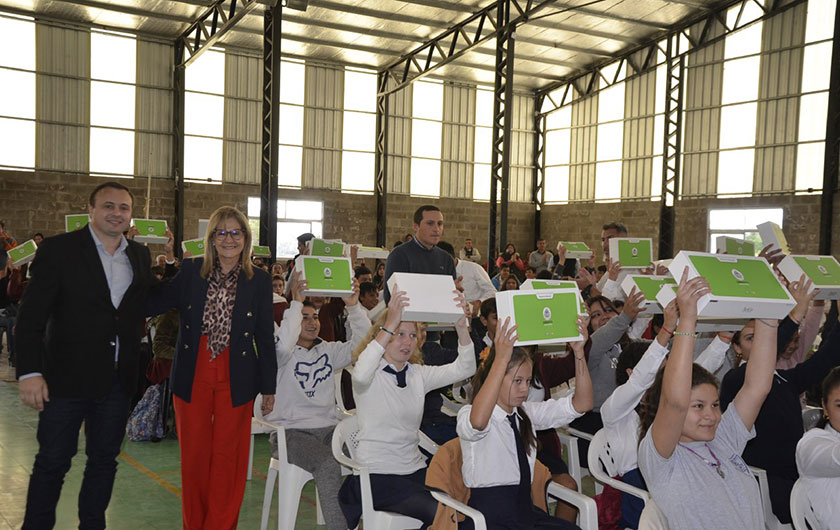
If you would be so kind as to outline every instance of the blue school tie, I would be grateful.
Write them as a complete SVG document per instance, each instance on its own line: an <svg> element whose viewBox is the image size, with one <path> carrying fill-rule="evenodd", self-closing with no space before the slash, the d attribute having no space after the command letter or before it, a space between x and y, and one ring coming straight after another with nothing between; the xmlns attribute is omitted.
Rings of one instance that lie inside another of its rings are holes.
<svg viewBox="0 0 840 530"><path fill-rule="evenodd" d="M517 426L516 412L507 416L512 428L515 440L520 473L520 480L518 494L518 499L519 509L524 513L530 514L532 502L530 491L531 486L530 467L526 454L523 441Z"/></svg>
<svg viewBox="0 0 840 530"><path fill-rule="evenodd" d="M407 383L406 382L406 374L408 366L407 363L401 371L397 371L387 364L383 369L383 371L396 376L397 386L400 388L405 388Z"/></svg>

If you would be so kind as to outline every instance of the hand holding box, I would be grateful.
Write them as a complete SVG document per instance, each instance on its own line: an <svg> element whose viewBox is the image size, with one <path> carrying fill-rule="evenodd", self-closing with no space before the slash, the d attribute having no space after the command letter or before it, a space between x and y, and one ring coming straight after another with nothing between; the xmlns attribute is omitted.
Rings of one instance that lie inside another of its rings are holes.
<svg viewBox="0 0 840 530"><path fill-rule="evenodd" d="M394 284L400 291L404 291L409 301L403 312L402 321L419 322L454 323L464 316L464 310L457 305L455 293L456 289L453 277L446 275L424 274L396 272L389 277L387 284L390 292L394 292Z"/></svg>
<svg viewBox="0 0 840 530"><path fill-rule="evenodd" d="M7 252L9 258L15 267L19 267L34 260L37 250L37 246L34 241L31 239L10 249Z"/></svg>
<svg viewBox="0 0 840 530"><path fill-rule="evenodd" d="M809 293L816 289L820 290L815 299L825 300L840 299L840 265L833 256L798 255L788 255L778 264L778 268L789 282L799 281L803 274L813 282Z"/></svg>
<svg viewBox="0 0 840 530"><path fill-rule="evenodd" d="M496 293L497 313L500 322L509 317L512 325L518 325L517 332L519 336L515 345L545 344L580 341L582 337L577 328L576 320L581 312L580 297L578 289L547 289L536 291L523 291L511 290Z"/></svg>
<svg viewBox="0 0 840 530"><path fill-rule="evenodd" d="M646 268L650 267L653 261L652 246L652 239L648 238L611 238L609 241L609 252L610 258L614 261L618 261L622 268Z"/></svg>
<svg viewBox="0 0 840 530"><path fill-rule="evenodd" d="M134 238L135 242L151 244L164 244L168 243L169 239L167 235L167 222L164 220L142 219L134 219L134 225L138 232Z"/></svg>

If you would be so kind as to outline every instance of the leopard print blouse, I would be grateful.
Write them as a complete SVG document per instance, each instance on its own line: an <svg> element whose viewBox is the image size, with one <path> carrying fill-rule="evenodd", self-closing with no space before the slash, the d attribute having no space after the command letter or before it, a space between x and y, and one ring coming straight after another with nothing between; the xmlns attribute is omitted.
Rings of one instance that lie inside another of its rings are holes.
<svg viewBox="0 0 840 530"><path fill-rule="evenodd" d="M229 346L232 315L235 301L238 278L241 270L241 265L237 264L233 269L226 274L222 273L218 261L212 273L208 277L208 288L203 317L202 334L207 335L210 349L210 359L213 360Z"/></svg>

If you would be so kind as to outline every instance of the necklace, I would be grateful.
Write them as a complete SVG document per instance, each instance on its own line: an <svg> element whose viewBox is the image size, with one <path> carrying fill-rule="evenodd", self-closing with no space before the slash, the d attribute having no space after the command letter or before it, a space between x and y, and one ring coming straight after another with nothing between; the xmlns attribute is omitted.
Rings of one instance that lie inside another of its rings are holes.
<svg viewBox="0 0 840 530"><path fill-rule="evenodd" d="M699 454L689 447L680 443L677 444L686 449L699 458L707 465L715 470L719 476L723 479L725 479L725 475L721 467L721 462L715 454L711 449L708 444L704 444L707 449L715 461L711 462L701 455Z"/></svg>

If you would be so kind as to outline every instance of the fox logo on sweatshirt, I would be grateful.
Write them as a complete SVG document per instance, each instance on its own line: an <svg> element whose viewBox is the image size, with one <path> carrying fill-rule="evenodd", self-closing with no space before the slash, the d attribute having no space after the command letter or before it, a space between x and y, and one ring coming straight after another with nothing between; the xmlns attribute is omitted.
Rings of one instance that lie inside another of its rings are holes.
<svg viewBox="0 0 840 530"><path fill-rule="evenodd" d="M313 362L309 363L301 361L296 364L294 372L299 384L309 398L314 396L317 385L322 382L328 380L332 376L333 370L329 360L328 356L325 352Z"/></svg>

